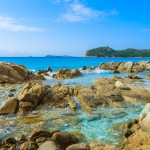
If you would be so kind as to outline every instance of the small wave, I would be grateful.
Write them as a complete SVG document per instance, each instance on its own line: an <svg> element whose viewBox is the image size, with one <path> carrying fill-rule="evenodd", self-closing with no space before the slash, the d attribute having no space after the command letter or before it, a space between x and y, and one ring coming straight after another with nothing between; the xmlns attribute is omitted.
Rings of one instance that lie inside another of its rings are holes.
<svg viewBox="0 0 150 150"><path fill-rule="evenodd" d="M37 71L34 69L30 69L28 70L34 73Z"/></svg>
<svg viewBox="0 0 150 150"><path fill-rule="evenodd" d="M100 74L111 73L111 71L109 70L101 70L97 69L95 70L81 70L80 69L81 73L86 74L92 74L90 73L94 74L92 73L96 74Z"/></svg>

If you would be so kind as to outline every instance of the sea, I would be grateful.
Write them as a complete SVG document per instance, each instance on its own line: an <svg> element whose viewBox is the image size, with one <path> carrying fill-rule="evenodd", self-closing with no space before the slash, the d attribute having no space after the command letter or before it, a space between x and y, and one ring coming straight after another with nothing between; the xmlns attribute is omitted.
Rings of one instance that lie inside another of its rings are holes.
<svg viewBox="0 0 150 150"><path fill-rule="evenodd" d="M134 102L127 106L118 107L114 106L109 106L105 108L99 107L89 111L82 108L75 96L74 99L78 105L77 109L73 111L68 108L64 109L58 108L51 108L47 106L41 106L32 112L26 115L17 115L0 116L0 133L2 140L8 137L14 137L22 135L28 136L35 128L41 127L47 130L59 130L64 131L71 132L77 135L82 138L83 142L89 143L91 141L95 140L99 141L105 145L106 144L114 145L118 146L122 146L123 142L124 136L123 137L124 124L134 119L138 118L144 106L143 104ZM35 72L35 73L39 70L45 70L49 65L53 71L51 74L55 73L55 71L61 68L73 69L77 68L82 71L83 76L77 78L71 79L60 80L54 79L50 77L46 77L45 84L52 86L60 82L62 84L69 86L78 85L82 85L86 86L90 85L94 85L94 80L98 78L111 78L115 75L111 71L101 70L87 71L83 71L80 69L84 66L90 67L94 66L98 66L102 63L111 62L125 62L130 61L134 62L145 61L150 61L150 58L93 58L71 57L5 57L1 57L0 62L9 62L26 66L28 70ZM18 89L15 94L21 90L22 85L8 85L0 87L0 108L4 104L7 99L11 89L13 88ZM145 78L148 74L146 71L137 75L144 78L142 82L136 84L143 84L150 91L150 81ZM121 73L116 75L118 76L125 77L129 75L126 73Z"/></svg>

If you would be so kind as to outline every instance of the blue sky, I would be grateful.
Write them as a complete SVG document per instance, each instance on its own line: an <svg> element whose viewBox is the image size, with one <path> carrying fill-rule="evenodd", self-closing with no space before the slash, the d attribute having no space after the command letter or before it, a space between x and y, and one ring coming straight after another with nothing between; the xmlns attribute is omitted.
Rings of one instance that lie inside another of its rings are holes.
<svg viewBox="0 0 150 150"><path fill-rule="evenodd" d="M44 56L48 54L53 55L61 55L82 56L85 52L87 50L91 48L108 45L114 49L137 48L142 49L146 48L150 48L150 0L0 0L0 56Z"/></svg>

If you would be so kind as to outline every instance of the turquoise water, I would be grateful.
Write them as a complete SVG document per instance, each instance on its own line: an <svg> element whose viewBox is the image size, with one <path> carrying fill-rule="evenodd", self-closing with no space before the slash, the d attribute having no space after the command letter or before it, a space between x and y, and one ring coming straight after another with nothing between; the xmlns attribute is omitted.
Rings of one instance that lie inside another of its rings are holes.
<svg viewBox="0 0 150 150"><path fill-rule="evenodd" d="M116 62L123 61L130 61L137 62L142 60L149 61L150 61L150 58L90 58L72 57L48 57L50 58L42 57L21 57L23 58L17 57L2 57L1 56L0 61L5 62L11 62L13 63L25 65L28 69L37 71L38 70L43 70L47 68L49 65L55 72L57 69L64 68L72 69L75 68L80 68L84 66L89 66L87 67L96 66L102 63L103 62L108 62L112 61Z"/></svg>
<svg viewBox="0 0 150 150"><path fill-rule="evenodd" d="M36 110L32 112L27 115L22 116L20 115L0 116L0 134L3 139L7 137L14 136L23 135L21 134L27 135L36 128L40 127L51 130L54 129L58 129L63 131L76 132L88 142L92 140L97 140L105 144L112 144L120 146L123 142L123 134L124 124L129 121L138 117L144 106L143 104L137 103L133 103L129 106L120 107L110 106L106 108L99 107L95 109L89 111L82 109L78 101L75 99L78 104L78 109L74 111L67 109L69 108L64 109L56 108L55 109L48 107L40 107ZM104 62L115 61L113 62L124 61L130 61L137 62L142 60L149 61L149 58L87 58L34 58L0 58L0 61L11 62L24 65L30 70L38 71L40 69L45 69L49 66L55 71L61 68L67 68L69 69L80 68L83 66L96 66ZM70 86L78 84L81 85L93 85L95 79L100 78L110 78L115 75L111 71L97 70L92 71L82 71L83 76L76 78L72 79L60 80L54 79L50 77L46 77L46 81L43 82L52 86L60 82L63 84ZM5 87L0 87L0 106L2 106L4 102L7 98L9 91L12 87L7 86ZM143 77L145 81L141 84L146 84L147 88L150 89L150 84L149 80L146 80L147 73L145 72L143 73L139 73L138 76ZM121 73L116 75L118 76L125 77L129 74L125 73ZM15 85L19 92L22 85Z"/></svg>

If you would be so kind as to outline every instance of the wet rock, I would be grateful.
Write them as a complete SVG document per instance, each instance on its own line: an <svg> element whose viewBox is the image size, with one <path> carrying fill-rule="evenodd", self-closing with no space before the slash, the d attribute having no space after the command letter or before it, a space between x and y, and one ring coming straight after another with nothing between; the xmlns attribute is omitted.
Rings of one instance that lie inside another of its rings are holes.
<svg viewBox="0 0 150 150"><path fill-rule="evenodd" d="M113 70L112 73L117 74L121 73L117 70Z"/></svg>
<svg viewBox="0 0 150 150"><path fill-rule="evenodd" d="M52 72L52 68L51 70L50 65L46 70L46 71L51 72Z"/></svg>
<svg viewBox="0 0 150 150"><path fill-rule="evenodd" d="M50 138L52 135L53 134L40 128L39 129L35 129L33 132L33 133L30 134L29 137L32 141L34 138L34 140L40 137L45 137Z"/></svg>
<svg viewBox="0 0 150 150"><path fill-rule="evenodd" d="M0 109L0 114L5 114L3 115L11 114L15 114L17 111L18 104L18 100L15 98L7 100L3 107Z"/></svg>
<svg viewBox="0 0 150 150"><path fill-rule="evenodd" d="M77 77L82 76L81 72L77 69L72 70L64 69L65 70L61 69L59 70L54 74L52 76L53 78L62 79L73 78Z"/></svg>
<svg viewBox="0 0 150 150"><path fill-rule="evenodd" d="M74 144L72 145L67 147L66 150L90 150L89 146L85 144Z"/></svg>
<svg viewBox="0 0 150 150"><path fill-rule="evenodd" d="M37 150L38 148L37 144L33 141L28 141L24 143L20 145L20 146L19 150Z"/></svg>
<svg viewBox="0 0 150 150"><path fill-rule="evenodd" d="M55 141L62 146L68 146L66 145L70 144L71 140L71 134L67 132L57 132L53 134L51 138L52 141Z"/></svg>
<svg viewBox="0 0 150 150"><path fill-rule="evenodd" d="M28 71L24 66L20 65L18 65L10 63L0 63L0 83L9 83L7 84L21 83L29 76L29 72Z"/></svg>
<svg viewBox="0 0 150 150"><path fill-rule="evenodd" d="M10 89L10 92L15 92L17 90L15 89Z"/></svg>
<svg viewBox="0 0 150 150"><path fill-rule="evenodd" d="M82 70L86 70L87 68L88 67L84 66L83 65Z"/></svg>
<svg viewBox="0 0 150 150"><path fill-rule="evenodd" d="M139 77L135 74L132 74L128 76L128 78L133 79L143 79Z"/></svg>
<svg viewBox="0 0 150 150"><path fill-rule="evenodd" d="M11 93L7 96L9 97L13 97L14 95L15 94Z"/></svg>
<svg viewBox="0 0 150 150"><path fill-rule="evenodd" d="M16 142L15 138L8 138L6 139L5 139L3 143L4 145L9 144L16 144L17 140Z"/></svg>
<svg viewBox="0 0 150 150"><path fill-rule="evenodd" d="M43 145L42 143L38 149L39 150L60 150L56 144L52 141L47 141L43 143Z"/></svg>

